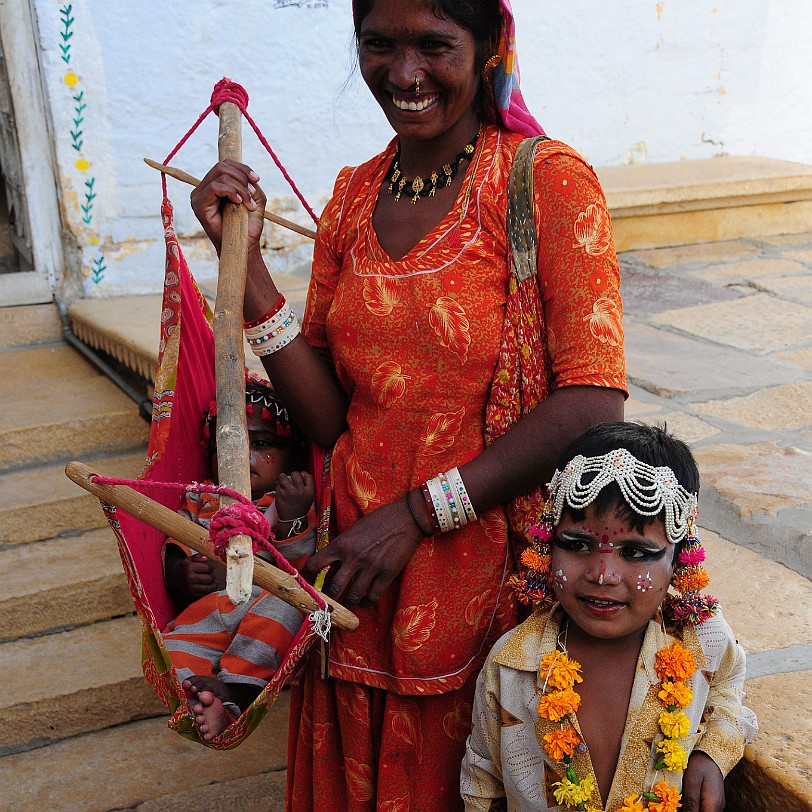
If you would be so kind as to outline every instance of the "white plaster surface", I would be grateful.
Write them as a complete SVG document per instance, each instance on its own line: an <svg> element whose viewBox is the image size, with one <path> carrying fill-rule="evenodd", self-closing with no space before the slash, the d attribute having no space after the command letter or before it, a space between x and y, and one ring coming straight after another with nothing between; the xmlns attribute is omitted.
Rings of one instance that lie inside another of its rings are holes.
<svg viewBox="0 0 812 812"><path fill-rule="evenodd" d="M41 70L55 143L63 217L79 250L78 261L87 277L94 257L104 256L107 266L102 282L85 282L86 296L157 291L163 272L158 174L141 163L144 156L161 160L206 107L214 82L226 75L243 84L251 97L249 109L317 212L324 205L339 167L360 162L383 148L392 132L355 72L349 0L245 0L239 4L213 0L124 3L96 0L72 3L70 66L63 61L63 3L31 0L38 22ZM806 0L743 0L739 2L655 0L547 2L513 0L525 98L549 133L572 144L597 165L707 158L720 154L759 155L812 164L812 84L803 79L812 73L808 34L812 27L812 5ZM277 198L282 214L309 223L272 163L245 128L245 160L256 167L271 198ZM174 162L199 178L216 158L216 120L210 119ZM82 152L91 167L79 171L70 133L75 107L63 77L70 69L85 100ZM179 233L186 236L199 230L188 208L187 189L172 184ZM96 179L94 219L89 225L81 220L82 185L91 173Z"/></svg>

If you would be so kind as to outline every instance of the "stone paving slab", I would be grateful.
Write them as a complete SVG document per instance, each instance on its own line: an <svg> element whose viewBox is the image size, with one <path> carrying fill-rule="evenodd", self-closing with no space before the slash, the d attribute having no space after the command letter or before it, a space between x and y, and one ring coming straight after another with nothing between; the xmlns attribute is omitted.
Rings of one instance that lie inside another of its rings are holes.
<svg viewBox="0 0 812 812"><path fill-rule="evenodd" d="M767 285L769 279L796 274L801 275L806 273L805 265L798 261L779 258L754 258L748 260L730 263L710 265L690 270L690 275L710 284L721 285L756 283L761 286Z"/></svg>
<svg viewBox="0 0 812 812"><path fill-rule="evenodd" d="M72 625L81 625L131 613L133 607L113 532L108 526L79 536L14 547L0 551L0 639L14 639Z"/></svg>
<svg viewBox="0 0 812 812"><path fill-rule="evenodd" d="M191 809L200 812L285 812L286 769L258 774L235 780L212 784L164 796L138 804L132 808L132 812L187 812Z"/></svg>
<svg viewBox="0 0 812 812"><path fill-rule="evenodd" d="M665 397L703 393L748 393L757 387L773 386L797 380L798 367L769 358L755 357L734 347L711 344L698 338L677 334L635 322L627 322L624 329L627 355L629 359L627 374L630 381L646 390Z"/></svg>
<svg viewBox="0 0 812 812"><path fill-rule="evenodd" d="M40 467L0 474L0 493L4 496L0 508L0 546L47 540L54 537L55 528L61 533L90 530L108 526L97 499L69 480L64 473L64 465ZM142 471L146 454L142 452L99 458L94 461L100 474L117 477L135 477Z"/></svg>
<svg viewBox="0 0 812 812"><path fill-rule="evenodd" d="M759 379L761 386L766 387L745 396L699 402L693 402L694 408L704 414L723 418L747 427L769 431L791 431L812 428L812 381L800 381L772 387L768 381Z"/></svg>
<svg viewBox="0 0 812 812"><path fill-rule="evenodd" d="M69 739L50 746L0 759L0 783L4 808L11 810L47 810L51 812L108 812L115 809L128 809L155 799L261 773L284 770L286 765L288 694L283 692L258 729L235 750L216 752L181 737L166 727L166 718L149 719ZM165 808L154 805L146 807L150 811ZM204 808L175 806L178 810ZM247 808L259 810L267 807L256 806Z"/></svg>
<svg viewBox="0 0 812 812"><path fill-rule="evenodd" d="M808 343L810 326L812 322L812 308L797 304L778 300L764 292L730 301L666 311L652 317L652 322L659 325L672 327L683 332L760 355L791 349Z"/></svg>
<svg viewBox="0 0 812 812"><path fill-rule="evenodd" d="M124 617L52 635L7 642L0 645L0 667L4 688L0 698L0 728L3 732L2 747L5 753L167 712L144 678L141 670L140 622L134 617Z"/></svg>
<svg viewBox="0 0 812 812"><path fill-rule="evenodd" d="M802 672L767 676L746 682L746 702L758 715L759 730L754 742L746 748L744 760L734 769L726 783L727 803L738 812L771 812L775 810L794 812L807 812L812 806L812 753L809 746L812 741L812 707L810 687L812 683L812 669Z"/></svg>
<svg viewBox="0 0 812 812"><path fill-rule="evenodd" d="M720 599L724 615L747 654L782 649L798 644L808 645L808 668L812 668L812 608L810 583L806 577L774 561L766 560L763 556L705 528L703 524L702 495L700 495L699 535L707 554L705 566L712 581L707 591ZM805 691L812 702L812 682ZM812 740L810 740L810 758L812 758Z"/></svg>

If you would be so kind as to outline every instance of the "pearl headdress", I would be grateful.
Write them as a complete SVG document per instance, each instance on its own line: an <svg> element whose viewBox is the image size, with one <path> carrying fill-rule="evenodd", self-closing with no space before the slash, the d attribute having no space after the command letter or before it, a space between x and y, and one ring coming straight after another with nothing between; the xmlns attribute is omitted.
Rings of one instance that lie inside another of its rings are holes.
<svg viewBox="0 0 812 812"><path fill-rule="evenodd" d="M688 536L697 512L697 495L688 491L680 484L671 468L665 466L655 467L636 459L627 449L622 448L597 457L575 456L562 471L556 470L548 486L554 523L558 524L565 506L575 509L583 509L593 502L601 490L612 482L616 482L625 500L635 512L643 516L655 516L664 510L667 538L674 545ZM595 474L586 483L583 478L588 474Z"/></svg>

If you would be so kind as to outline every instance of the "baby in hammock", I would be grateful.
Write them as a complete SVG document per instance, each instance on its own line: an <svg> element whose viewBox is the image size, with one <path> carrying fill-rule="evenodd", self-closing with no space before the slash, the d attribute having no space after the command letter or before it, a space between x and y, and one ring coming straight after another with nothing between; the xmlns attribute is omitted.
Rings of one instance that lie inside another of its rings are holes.
<svg viewBox="0 0 812 812"><path fill-rule="evenodd" d="M198 731L207 742L220 734L252 703L277 669L304 617L298 610L254 585L248 602L235 607L223 589L224 567L188 550L171 538L164 547L164 569L166 583L174 597L190 604L164 629L163 636L175 669L189 698L195 700L192 707ZM315 550L314 478L301 468L306 444L268 383L250 375L245 393L250 457L251 499L267 515L276 547L295 568L300 569ZM207 528L220 503L216 494L187 493L185 506L179 513ZM204 446L211 451L216 407L214 403L204 421ZM216 450L212 454L212 470L216 478Z"/></svg>

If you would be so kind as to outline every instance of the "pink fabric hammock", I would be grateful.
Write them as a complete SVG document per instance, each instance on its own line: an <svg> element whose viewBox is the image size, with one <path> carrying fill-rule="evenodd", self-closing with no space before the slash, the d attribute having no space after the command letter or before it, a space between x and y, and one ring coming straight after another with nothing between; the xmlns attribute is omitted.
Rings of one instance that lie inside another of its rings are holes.
<svg viewBox="0 0 812 812"><path fill-rule="evenodd" d="M166 197L165 177L162 215L166 248L166 261L161 316L159 352L147 462L135 486L139 492L175 511L183 502L183 491L149 484L162 482L191 484L211 477L209 463L202 450L202 419L216 393L214 370L214 340L211 324L212 312L193 279L175 236L172 205ZM146 679L173 715L168 725L180 734L217 750L237 746L259 723L317 636L312 619L307 616L271 681L242 716L213 741L205 741L197 734L187 698L174 671L160 632L183 608L175 603L165 587L162 562L163 533L111 505L101 505L117 537L118 546L133 601L142 626L142 666ZM324 452L314 446L312 457L319 505ZM310 586L299 580L322 607L323 601ZM193 128L217 106L214 102ZM280 567L290 570L289 565L281 558ZM233 93L234 84L229 83L225 90Z"/></svg>

